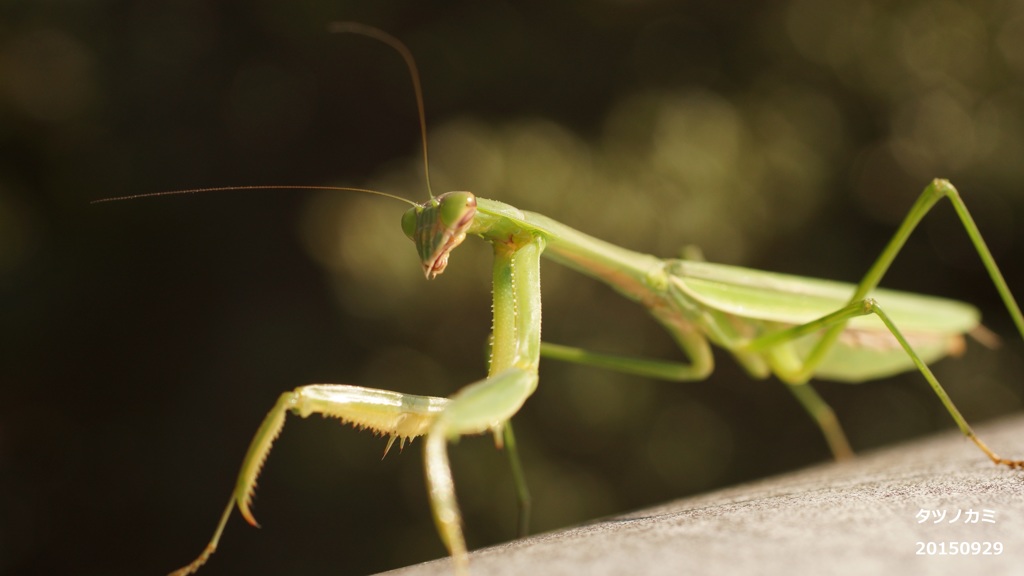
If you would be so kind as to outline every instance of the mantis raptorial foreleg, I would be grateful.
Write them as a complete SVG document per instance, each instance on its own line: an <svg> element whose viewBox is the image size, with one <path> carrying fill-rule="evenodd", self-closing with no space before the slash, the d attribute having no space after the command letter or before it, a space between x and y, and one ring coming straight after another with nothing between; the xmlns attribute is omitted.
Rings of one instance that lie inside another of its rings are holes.
<svg viewBox="0 0 1024 576"><path fill-rule="evenodd" d="M463 435L494 431L497 436L536 388L538 380L537 370L540 352L540 327L541 313L539 265L544 243L540 237L534 237L517 246L494 242L495 259L493 273L494 326L489 374L485 380L467 386L451 397L450 402L431 426L426 443L426 471L433 514L443 541L451 553L458 573L468 572L468 556L447 453L447 442Z"/></svg>
<svg viewBox="0 0 1024 576"><path fill-rule="evenodd" d="M414 395L347 385L319 384L304 386L282 394L257 431L245 456L234 491L209 543L200 556L190 564L174 572L171 576L183 576L196 572L216 549L222 532L235 506L250 524L257 525L249 507L258 475L289 412L304 417L314 414L337 418L358 428L365 428L390 437L385 452L398 440L401 446L407 440L426 434L425 466L433 515L443 541L452 556L458 574L468 574L468 555L447 452L447 443L465 435L492 432L498 444L507 441L514 450L514 442L508 422L537 387L541 312L539 264L544 247L544 239L529 233L494 241L493 295L494 327L488 377L465 387L449 399ZM517 456L512 452L511 457L522 508L520 530L524 530L527 494ZM446 240L441 243L449 250L454 247Z"/></svg>

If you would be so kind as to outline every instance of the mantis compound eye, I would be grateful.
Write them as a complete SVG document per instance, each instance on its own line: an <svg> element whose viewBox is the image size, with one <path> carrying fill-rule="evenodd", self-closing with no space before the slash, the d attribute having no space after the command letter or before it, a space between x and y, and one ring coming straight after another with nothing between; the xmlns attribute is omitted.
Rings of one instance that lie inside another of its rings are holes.
<svg viewBox="0 0 1024 576"><path fill-rule="evenodd" d="M444 226L451 228L459 227L463 221L467 219L471 220L476 211L477 204L475 195L470 192L450 192L439 197L440 202L438 209L441 221Z"/></svg>
<svg viewBox="0 0 1024 576"><path fill-rule="evenodd" d="M403 231L408 238L412 240L415 240L414 236L417 224L417 215L423 209L418 206L417 207L411 208L404 213L401 220L401 226Z"/></svg>

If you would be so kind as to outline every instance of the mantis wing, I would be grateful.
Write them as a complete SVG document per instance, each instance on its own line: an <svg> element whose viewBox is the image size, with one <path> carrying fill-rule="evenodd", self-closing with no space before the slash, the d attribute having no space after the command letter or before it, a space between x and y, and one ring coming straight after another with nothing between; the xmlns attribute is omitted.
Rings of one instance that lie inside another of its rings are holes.
<svg viewBox="0 0 1024 576"><path fill-rule="evenodd" d="M709 308L730 316L734 321L760 325L762 331L807 323L836 311L846 305L857 288L853 284L809 278L704 262L680 261L673 269L673 282L691 298ZM950 354L957 354L964 347L963 334L979 326L980 314L974 307L958 301L879 288L870 293L905 335L925 362L930 363ZM914 364L876 315L864 315L850 320L843 334L815 372L817 377L846 382L857 382L891 375L913 369ZM799 357L806 357L818 336L811 335L792 341L792 351Z"/></svg>

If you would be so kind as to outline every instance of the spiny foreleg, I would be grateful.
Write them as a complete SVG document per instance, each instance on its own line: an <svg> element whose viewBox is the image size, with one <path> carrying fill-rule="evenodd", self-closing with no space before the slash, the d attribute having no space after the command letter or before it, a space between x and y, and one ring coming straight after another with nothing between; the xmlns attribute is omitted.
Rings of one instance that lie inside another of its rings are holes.
<svg viewBox="0 0 1024 576"><path fill-rule="evenodd" d="M368 429L380 435L387 435L389 439L385 454L397 439L401 447L408 440L425 434L430 428L437 416L449 403L449 399L414 395L348 385L328 384L312 384L282 394L257 431L244 458L234 490L211 539L205 549L193 562L171 574L171 576L184 576L193 573L206 562L216 549L221 535L232 512L236 505L244 519L253 526L258 526L250 508L258 476L275 440L283 428L286 416L289 412L304 417L315 414L336 418L359 429Z"/></svg>

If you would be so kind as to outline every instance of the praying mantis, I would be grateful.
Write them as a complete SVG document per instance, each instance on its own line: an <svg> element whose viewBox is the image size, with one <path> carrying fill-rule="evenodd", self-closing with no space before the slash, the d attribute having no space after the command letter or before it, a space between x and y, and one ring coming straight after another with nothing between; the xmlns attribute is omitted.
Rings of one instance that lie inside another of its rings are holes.
<svg viewBox="0 0 1024 576"><path fill-rule="evenodd" d="M586 235L545 216L462 191L430 194L423 98L415 63L407 48L392 35L362 24L338 23L332 30L365 35L388 44L402 55L410 71L419 112L425 175L430 198L406 211L401 220L402 231L414 242L425 278L432 279L444 272L454 251L469 237L478 237L492 246L493 322L488 373L446 399L342 384L310 384L282 394L257 430L245 456L233 491L208 545L194 561L171 574L181 576L197 571L215 550L234 508L252 525L257 525L250 506L257 478L289 413L304 417L317 413L388 437L386 450L423 435L428 493L435 523L458 576L469 574L469 557L448 456L448 443L466 435L492 434L497 445L508 449L521 498L525 491L510 421L538 386L541 356L670 381L698 381L713 371L712 343L728 352L755 379L774 376L783 381L820 428L835 458L848 458L853 452L834 413L808 382L815 377L847 382L860 382L916 369L923 376L964 435L997 465L1024 470L1024 461L1000 457L976 436L928 366L963 349L965 335L981 330L978 310L967 304L946 299L878 288L891 263L924 216L943 198L950 201L1020 334L1024 337L1024 317L957 189L947 180L937 179L928 184L876 261L857 285L767 272L689 259L666 259L635 252ZM605 283L626 298L641 304L678 344L687 360L678 362L616 356L542 341L540 263L542 256ZM138 195L133 197L215 190L219 188ZM380 192L350 188L339 189L391 196ZM318 188L296 186L258 188Z"/></svg>

